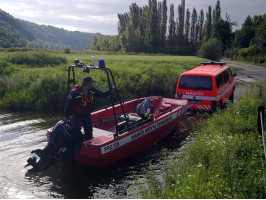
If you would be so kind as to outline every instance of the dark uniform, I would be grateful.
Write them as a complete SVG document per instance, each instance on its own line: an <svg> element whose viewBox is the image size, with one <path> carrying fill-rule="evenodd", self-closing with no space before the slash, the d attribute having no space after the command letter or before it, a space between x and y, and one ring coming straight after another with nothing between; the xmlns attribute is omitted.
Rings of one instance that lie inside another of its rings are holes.
<svg viewBox="0 0 266 200"><path fill-rule="evenodd" d="M94 100L94 97L104 97L108 96L112 93L109 91L102 92L96 88L92 87L92 89L85 92L82 89L82 85L81 84L77 85L76 85L74 89L70 92L66 101L64 114L65 112L65 117L70 119L70 128L71 126L73 132L73 136L77 143L83 142L84 138L81 132L81 122L82 124L84 129L85 135L85 140L89 140L93 138L92 133L92 125L91 110L91 106ZM86 76L83 80L87 78ZM89 78L92 80L90 77Z"/></svg>

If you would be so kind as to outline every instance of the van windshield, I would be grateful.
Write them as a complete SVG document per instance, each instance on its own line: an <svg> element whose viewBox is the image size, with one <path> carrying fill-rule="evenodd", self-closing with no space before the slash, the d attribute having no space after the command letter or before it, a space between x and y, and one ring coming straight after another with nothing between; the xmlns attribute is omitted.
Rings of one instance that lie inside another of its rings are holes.
<svg viewBox="0 0 266 200"><path fill-rule="evenodd" d="M212 81L211 77L199 76L182 76L179 84L179 88L182 89L199 90L208 90L208 91L212 90Z"/></svg>

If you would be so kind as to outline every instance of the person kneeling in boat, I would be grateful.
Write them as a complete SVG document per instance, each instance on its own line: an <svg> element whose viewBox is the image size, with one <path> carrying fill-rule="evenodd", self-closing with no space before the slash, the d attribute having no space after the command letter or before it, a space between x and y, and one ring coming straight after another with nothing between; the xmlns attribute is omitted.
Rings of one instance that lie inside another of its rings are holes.
<svg viewBox="0 0 266 200"><path fill-rule="evenodd" d="M69 94L66 101L64 113L65 113L64 121L69 122L71 128L73 132L73 136L77 144L81 147L82 142L85 140L89 140L93 138L92 133L92 128L91 107L95 97L106 97L110 95L112 91L107 91L103 92L94 87L93 85L95 81L91 77L87 76L83 79L82 84L75 85L73 90ZM84 129L85 135L85 139L81 132L81 122Z"/></svg>

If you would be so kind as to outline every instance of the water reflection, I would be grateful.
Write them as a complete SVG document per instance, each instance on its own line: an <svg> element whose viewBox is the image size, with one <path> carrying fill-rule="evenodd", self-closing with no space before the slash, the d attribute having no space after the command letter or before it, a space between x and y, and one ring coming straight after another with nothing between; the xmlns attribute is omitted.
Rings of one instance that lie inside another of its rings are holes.
<svg viewBox="0 0 266 200"><path fill-rule="evenodd" d="M52 126L63 117L60 115L56 115L29 113L0 113L0 198L128 198L130 185L134 182L133 171L137 177L142 178L147 173L147 169L150 161L157 170L161 167L159 160L163 158L163 148L166 148L173 152L180 147L182 141L187 137L188 133L185 129L180 128L172 132L170 136L158 144L117 163L109 168L99 169L90 167L80 164L71 162L67 160L61 159L51 168L47 171L33 174L27 173L27 169L24 168L27 159L30 155L30 152L35 149L42 148L46 145L46 130Z"/></svg>

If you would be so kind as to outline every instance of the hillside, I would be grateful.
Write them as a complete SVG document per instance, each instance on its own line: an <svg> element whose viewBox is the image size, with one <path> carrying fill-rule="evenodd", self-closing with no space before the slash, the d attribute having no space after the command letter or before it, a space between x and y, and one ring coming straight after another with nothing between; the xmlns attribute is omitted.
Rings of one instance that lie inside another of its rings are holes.
<svg viewBox="0 0 266 200"><path fill-rule="evenodd" d="M3 48L10 47L25 47L27 43L27 41L32 41L34 38L34 36L23 27L18 20L17 20L12 16L0 9L0 47L5 47Z"/></svg>
<svg viewBox="0 0 266 200"><path fill-rule="evenodd" d="M13 47L24 47L35 48L58 49L62 49L66 47L73 49L83 50L93 39L97 34L95 33L87 33L76 31L69 31L51 26L44 25L40 25L30 22L14 18L13 16L4 11L0 9L0 47L6 48Z"/></svg>

